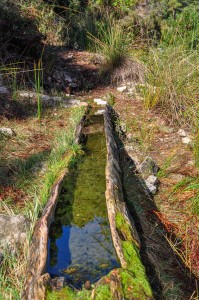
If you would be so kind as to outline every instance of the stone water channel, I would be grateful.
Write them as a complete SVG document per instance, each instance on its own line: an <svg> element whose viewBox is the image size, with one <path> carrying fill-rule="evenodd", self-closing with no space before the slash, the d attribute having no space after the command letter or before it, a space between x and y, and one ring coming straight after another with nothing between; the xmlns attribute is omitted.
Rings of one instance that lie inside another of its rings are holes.
<svg viewBox="0 0 199 300"><path fill-rule="evenodd" d="M93 283L99 280L103 276L108 274L111 270L120 266L113 244L108 220L105 195L106 187L105 169L106 165L106 142L104 128L104 118L102 114L90 114L88 121L84 129L86 140L84 147L84 154L80 160L72 167L66 179L60 194L55 214L54 220L50 227L48 245L47 272L53 277L60 277L64 278L64 283L77 289L81 288L85 282Z"/></svg>
<svg viewBox="0 0 199 300"><path fill-rule="evenodd" d="M80 142L81 132L85 134L86 138L84 150L84 154L78 161L71 153L69 159L70 163L69 168L62 173L52 186L48 201L38 221L35 226L29 253L29 258L24 289L22 296L22 300L44 300L52 292L52 299L113 299L117 300L126 299L153 299L152 291L146 275L145 268L142 263L139 255L140 245L140 240L135 227L134 222L130 215L123 196L122 173L120 166L118 149L114 138L113 113L110 107L106 106L104 115L89 114L89 122L85 123L85 116L81 121L76 130L76 143ZM54 287L59 288L67 286L59 291L54 291ZM63 292L62 296L55 293ZM82 288L83 287L90 288L89 290Z"/></svg>

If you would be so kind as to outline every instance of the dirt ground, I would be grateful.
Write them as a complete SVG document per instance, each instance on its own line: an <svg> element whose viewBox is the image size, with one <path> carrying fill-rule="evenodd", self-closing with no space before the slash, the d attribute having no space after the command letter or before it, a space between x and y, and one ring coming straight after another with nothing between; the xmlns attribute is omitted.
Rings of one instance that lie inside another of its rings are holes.
<svg viewBox="0 0 199 300"><path fill-rule="evenodd" d="M5 203L12 207L16 206L22 208L28 200L27 198L29 186L30 186L31 180L34 181L34 173L36 174L38 170L44 168L44 163L51 150L57 134L60 130L64 128L67 130L67 126L71 111L70 109L53 108L44 110L43 112L41 121L38 120L35 112L28 116L22 112L18 115L13 114L13 118L9 119L5 116L1 116L0 123L0 127L10 128L16 133L11 136L1 136L0 153L0 201ZM1 205L1 211L4 209Z"/></svg>

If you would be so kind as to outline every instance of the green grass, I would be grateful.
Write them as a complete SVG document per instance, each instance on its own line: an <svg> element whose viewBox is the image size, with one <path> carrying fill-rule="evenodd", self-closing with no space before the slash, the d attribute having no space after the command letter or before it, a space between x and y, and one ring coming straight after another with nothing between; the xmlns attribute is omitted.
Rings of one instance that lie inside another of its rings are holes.
<svg viewBox="0 0 199 300"><path fill-rule="evenodd" d="M98 32L98 37L92 36L94 35L89 34L89 36L91 40L95 45L95 51L103 57L103 67L102 71L105 73L106 72L113 72L113 70L119 66L125 61L126 57L128 54L126 42L124 39L124 34L123 29L119 26L115 20L108 20L107 23L99 23Z"/></svg>
<svg viewBox="0 0 199 300"><path fill-rule="evenodd" d="M199 63L199 59L198 50L189 51L181 46L177 47L170 47L159 49L152 49L149 54L148 59L148 70L147 77L148 83L144 90L144 104L147 109L157 108L172 121L181 124L186 124L191 125L197 128L199 117L199 104L198 100L199 88L198 82L199 78L199 69L196 67Z"/></svg>

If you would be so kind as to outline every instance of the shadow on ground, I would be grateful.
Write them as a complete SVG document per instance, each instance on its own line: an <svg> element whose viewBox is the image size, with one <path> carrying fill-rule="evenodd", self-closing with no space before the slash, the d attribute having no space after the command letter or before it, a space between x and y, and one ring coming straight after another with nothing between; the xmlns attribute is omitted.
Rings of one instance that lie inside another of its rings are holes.
<svg viewBox="0 0 199 300"><path fill-rule="evenodd" d="M191 272L183 263L181 259L176 255L173 249L167 240L166 236L174 241L178 238L172 233L167 231L167 229L154 212L158 212L153 196L148 193L146 185L140 174L138 172L135 164L132 159L128 154L124 147L122 133L119 137L115 132L115 139L116 139L120 155L120 163L123 175L123 189L125 201L136 227L141 243L141 247L140 252L142 261L145 266L148 278L152 287L155 299L159 300L166 299L178 299L182 300L195 299L196 296L198 283L196 277Z"/></svg>

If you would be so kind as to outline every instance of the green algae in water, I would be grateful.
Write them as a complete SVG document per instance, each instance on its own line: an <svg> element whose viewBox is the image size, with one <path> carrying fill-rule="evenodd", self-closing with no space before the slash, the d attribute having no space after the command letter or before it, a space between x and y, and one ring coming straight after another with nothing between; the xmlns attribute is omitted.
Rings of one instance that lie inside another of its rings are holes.
<svg viewBox="0 0 199 300"><path fill-rule="evenodd" d="M113 246L107 216L105 196L106 184L105 177L106 155L106 145L103 124L103 116L94 116L91 120L92 125L87 128L89 133L87 139L85 154L83 158L72 171L66 180L60 196L55 215L55 219L50 229L47 265L47 270L52 277L61 276L65 277L67 284L71 284L74 288L81 288L85 281L95 282L103 276L107 274L114 268L119 266L114 247Z"/></svg>

